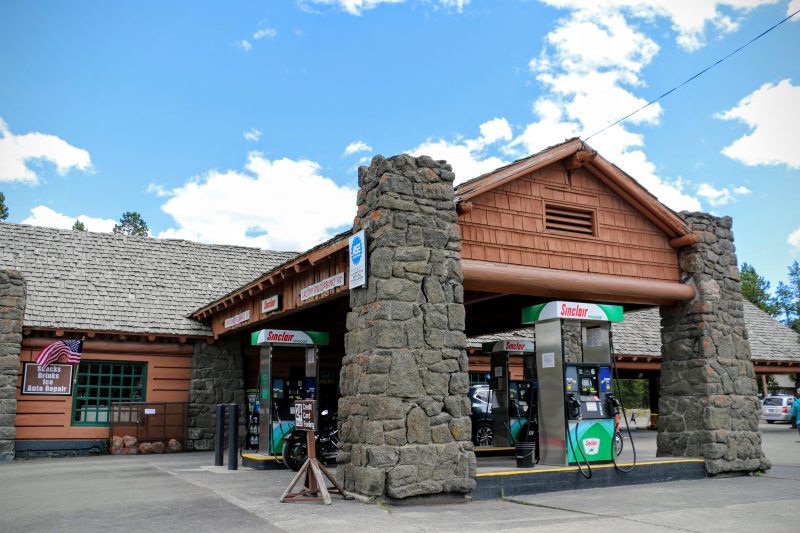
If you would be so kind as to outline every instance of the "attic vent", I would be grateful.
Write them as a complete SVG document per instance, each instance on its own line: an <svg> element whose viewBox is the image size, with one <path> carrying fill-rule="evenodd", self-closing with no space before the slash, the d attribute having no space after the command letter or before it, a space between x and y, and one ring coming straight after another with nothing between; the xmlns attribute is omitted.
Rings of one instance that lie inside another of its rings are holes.
<svg viewBox="0 0 800 533"><path fill-rule="evenodd" d="M575 234L592 236L595 234L594 225L594 211L560 205L545 204L545 229L550 230Z"/></svg>

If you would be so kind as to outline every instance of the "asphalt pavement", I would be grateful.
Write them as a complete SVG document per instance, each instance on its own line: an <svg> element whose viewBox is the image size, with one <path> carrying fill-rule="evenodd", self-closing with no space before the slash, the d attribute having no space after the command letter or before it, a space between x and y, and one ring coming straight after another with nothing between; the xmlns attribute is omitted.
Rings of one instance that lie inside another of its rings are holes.
<svg viewBox="0 0 800 533"><path fill-rule="evenodd" d="M681 531L700 532L729 531L797 531L800 518L800 446L798 432L785 425L763 425L764 449L775 465L766 475L683 481L626 487L589 489L458 504L393 506L380 502L369 504L335 498L331 507L315 503L281 504L278 500L294 474L286 470L271 471L237 470L209 466L213 461L212 453L21 460L0 465L0 531L173 531L177 532L234 531L405 532L560 531L577 527L599 532ZM650 455L655 433L639 431L632 434L643 454Z"/></svg>

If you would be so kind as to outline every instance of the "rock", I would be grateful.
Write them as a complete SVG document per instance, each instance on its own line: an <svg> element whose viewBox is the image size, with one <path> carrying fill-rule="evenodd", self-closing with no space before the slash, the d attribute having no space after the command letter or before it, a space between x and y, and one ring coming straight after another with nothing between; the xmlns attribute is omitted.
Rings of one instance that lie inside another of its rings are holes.
<svg viewBox="0 0 800 533"><path fill-rule="evenodd" d="M159 441L157 442L152 443L152 453L156 453L159 454L164 453L165 449L165 445L163 442Z"/></svg>
<svg viewBox="0 0 800 533"><path fill-rule="evenodd" d="M119 446L112 446L110 449L110 454L113 455L122 455L124 450L124 449L121 445Z"/></svg>
<svg viewBox="0 0 800 533"><path fill-rule="evenodd" d="M173 438L168 441L167 448L169 452L180 452L184 449L183 448L180 442Z"/></svg>
<svg viewBox="0 0 800 533"><path fill-rule="evenodd" d="M122 437L118 436L113 436L111 439L111 446L112 448L117 447L121 448L124 446L123 439Z"/></svg>
<svg viewBox="0 0 800 533"><path fill-rule="evenodd" d="M153 446L150 442L139 443L139 452L143 454L148 454L153 452Z"/></svg>
<svg viewBox="0 0 800 533"><path fill-rule="evenodd" d="M128 435L126 435L122 437L123 446L127 448L131 448L135 447L138 443L138 439L135 437Z"/></svg>

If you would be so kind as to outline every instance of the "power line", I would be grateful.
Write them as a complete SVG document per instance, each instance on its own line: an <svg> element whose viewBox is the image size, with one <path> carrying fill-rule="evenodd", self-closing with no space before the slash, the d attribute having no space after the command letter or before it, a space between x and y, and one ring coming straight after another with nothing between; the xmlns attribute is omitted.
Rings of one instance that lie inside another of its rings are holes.
<svg viewBox="0 0 800 533"><path fill-rule="evenodd" d="M692 81L729 58L742 50L779 26L789 20L800 12L800 9L789 15L749 41L707 67L697 73L678 85L672 88L655 99L650 101L641 107L590 135L582 140L587 141L593 137L622 122L662 99L673 92Z"/></svg>

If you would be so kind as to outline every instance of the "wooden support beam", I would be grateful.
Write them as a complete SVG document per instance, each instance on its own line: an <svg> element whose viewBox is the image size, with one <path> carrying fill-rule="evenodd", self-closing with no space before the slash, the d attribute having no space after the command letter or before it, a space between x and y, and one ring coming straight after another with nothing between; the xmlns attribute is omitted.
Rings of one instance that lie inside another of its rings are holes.
<svg viewBox="0 0 800 533"><path fill-rule="evenodd" d="M96 340L84 340L84 353L115 353L138 354L167 355L192 355L194 347L193 344L159 343L152 343L128 341L127 342ZM53 342L53 338L39 337L23 338L22 347L29 349L42 349Z"/></svg>

